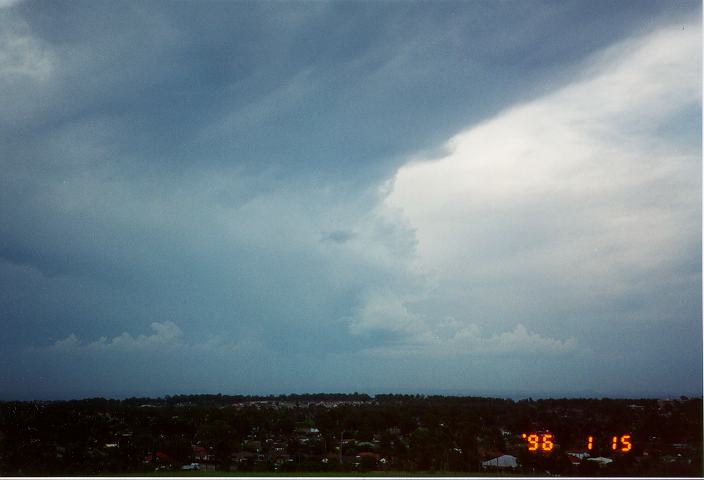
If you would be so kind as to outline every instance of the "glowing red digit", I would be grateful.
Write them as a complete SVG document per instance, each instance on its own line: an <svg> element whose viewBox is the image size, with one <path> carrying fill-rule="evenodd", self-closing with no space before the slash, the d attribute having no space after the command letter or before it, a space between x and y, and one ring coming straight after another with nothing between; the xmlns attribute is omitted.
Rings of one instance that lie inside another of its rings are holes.
<svg viewBox="0 0 704 480"><path fill-rule="evenodd" d="M552 451L554 446L554 443L552 442L553 436L552 434L544 434L542 438L542 444L541 446L542 450L548 452L548 451Z"/></svg>
<svg viewBox="0 0 704 480"><path fill-rule="evenodd" d="M631 441L631 436L632 435L628 434L627 435L623 435L621 438L621 443L623 446L621 449L622 452L627 452L631 450L632 446Z"/></svg>
<svg viewBox="0 0 704 480"><path fill-rule="evenodd" d="M539 446L539 439L538 435L534 434L532 434L527 437L527 440L530 445L528 448L529 451L534 451L538 450Z"/></svg>
<svg viewBox="0 0 704 480"><path fill-rule="evenodd" d="M588 443L587 448L588 450L592 450L593 444L593 436L589 436L588 439Z"/></svg>
<svg viewBox="0 0 704 480"><path fill-rule="evenodd" d="M618 437L616 436L615 435L612 439L612 450L616 450L618 447Z"/></svg>

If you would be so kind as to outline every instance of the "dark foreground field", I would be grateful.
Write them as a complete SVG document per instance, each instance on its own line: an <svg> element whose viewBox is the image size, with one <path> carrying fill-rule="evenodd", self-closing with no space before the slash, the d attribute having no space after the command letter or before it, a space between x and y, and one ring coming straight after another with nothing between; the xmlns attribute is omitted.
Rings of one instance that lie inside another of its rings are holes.
<svg viewBox="0 0 704 480"><path fill-rule="evenodd" d="M526 474L522 474L507 472L476 472L472 473L452 472L422 471L378 471L356 472L342 472L338 471L322 472L297 472L293 473L271 472L243 472L221 471L215 471L211 472L162 472L154 474L154 476L161 477L263 477L338 477L435 477L439 476L448 477L462 477L509 476L526 476ZM125 474L105 474L105 476L125 476ZM142 474L135 474L126 476L138 476Z"/></svg>
<svg viewBox="0 0 704 480"><path fill-rule="evenodd" d="M406 395L318 394L265 397L205 395L117 400L96 399L62 402L0 402L0 475L237 476L443 476L503 475L624 476L702 476L702 400L683 397L671 400L567 399L515 401L491 398Z"/></svg>

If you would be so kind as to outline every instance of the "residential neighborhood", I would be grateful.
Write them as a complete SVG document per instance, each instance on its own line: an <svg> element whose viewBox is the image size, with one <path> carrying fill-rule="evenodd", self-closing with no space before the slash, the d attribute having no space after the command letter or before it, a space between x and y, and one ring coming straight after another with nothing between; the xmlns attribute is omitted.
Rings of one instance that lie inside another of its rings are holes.
<svg viewBox="0 0 704 480"><path fill-rule="evenodd" d="M702 399L630 400L601 399L511 400L494 398L409 395L313 394L266 397L214 395L175 396L156 399L129 398L124 400L92 399L62 402L6 402L0 404L0 475L62 475L127 473L156 474L160 472L192 471L215 475L221 472L349 472L437 472L544 475L657 475L662 476L701 475L702 471ZM610 443L613 437L628 439L628 445ZM548 439L542 443L527 443L527 439Z"/></svg>

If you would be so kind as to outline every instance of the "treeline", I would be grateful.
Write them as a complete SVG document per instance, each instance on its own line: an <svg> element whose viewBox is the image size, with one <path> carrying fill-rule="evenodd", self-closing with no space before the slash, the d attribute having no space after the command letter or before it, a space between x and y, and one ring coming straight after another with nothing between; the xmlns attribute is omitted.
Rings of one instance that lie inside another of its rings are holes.
<svg viewBox="0 0 704 480"><path fill-rule="evenodd" d="M144 405L161 406L191 405L196 406L213 406L217 407L240 403L268 401L273 402L365 402L373 399L367 393L316 393L269 395L244 395L210 394L185 394L167 395L163 397L130 397L123 399L111 399L98 397L75 400L39 401L17 402L0 402L1 403L28 403L42 405L63 403L70 405L86 405L113 407L121 405L128 406L140 406Z"/></svg>
<svg viewBox="0 0 704 480"><path fill-rule="evenodd" d="M167 405L187 404L220 406L238 403L254 402L258 401L297 402L306 402L365 401L370 401L371 397L366 394L354 393L350 394L340 393L313 393L309 394L294 394L270 395L266 396L258 395L234 395L212 394L182 395L165 396L163 399L125 399L126 404L153 403Z"/></svg>

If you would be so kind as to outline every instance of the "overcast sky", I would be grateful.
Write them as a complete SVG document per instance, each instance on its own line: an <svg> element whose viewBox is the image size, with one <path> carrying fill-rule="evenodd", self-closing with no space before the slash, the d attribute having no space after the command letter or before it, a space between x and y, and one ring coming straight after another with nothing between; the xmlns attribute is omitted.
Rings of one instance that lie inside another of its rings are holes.
<svg viewBox="0 0 704 480"><path fill-rule="evenodd" d="M514 396L639 396L702 395L701 3L696 1L227 2L2 1L0 12L0 399L179 394L183 393L408 392Z"/></svg>

